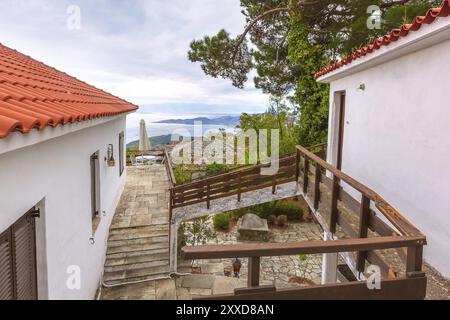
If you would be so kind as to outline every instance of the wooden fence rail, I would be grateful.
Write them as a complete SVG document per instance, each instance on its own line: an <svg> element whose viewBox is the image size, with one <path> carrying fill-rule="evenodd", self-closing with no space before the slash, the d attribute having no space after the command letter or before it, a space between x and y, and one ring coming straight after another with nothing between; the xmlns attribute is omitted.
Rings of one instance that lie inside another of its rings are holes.
<svg viewBox="0 0 450 320"><path fill-rule="evenodd" d="M276 186L295 181L295 173L296 161L295 157L289 157L279 160L279 171L274 175L263 175L261 170L270 166L268 165L261 165L208 178L198 181L173 187L172 192L173 198L171 202L173 208L178 208L200 203L206 203L209 210L211 201L235 195L240 202L243 193L266 188L272 187L272 192L276 193Z"/></svg>

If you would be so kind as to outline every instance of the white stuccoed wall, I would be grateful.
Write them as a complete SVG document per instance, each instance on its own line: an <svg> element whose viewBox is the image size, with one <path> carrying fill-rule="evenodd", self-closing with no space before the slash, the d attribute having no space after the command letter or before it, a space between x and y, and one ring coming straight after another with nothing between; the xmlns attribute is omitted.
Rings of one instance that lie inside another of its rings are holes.
<svg viewBox="0 0 450 320"><path fill-rule="evenodd" d="M109 227L123 189L126 173L119 177L119 134L126 129L126 115L104 120L92 121L86 124L70 125L66 128L46 129L40 133L34 131L28 135L14 134L0 143L0 153L8 147L17 146L17 139L23 144L29 140L35 143L39 136L52 136L54 130L64 135L19 149L0 154L0 234L38 202L43 209L43 217L37 221L39 299L93 299L102 277ZM105 211L95 236L95 244L91 245L92 229L90 185L90 155L100 149L101 197L101 211ZM68 276L66 268L74 264L81 268L82 285L80 290L69 290L66 285ZM111 142L114 146L115 167L108 167L104 161L108 147Z"/></svg>
<svg viewBox="0 0 450 320"><path fill-rule="evenodd" d="M384 63L372 68L338 79L331 80L330 150L335 150L333 121L335 117L333 101L335 92L345 90L347 95L346 108L346 121L344 142L343 171L372 188L393 205L427 235L428 245L425 249L425 259L445 276L450 278L450 105L449 95L450 73L450 39ZM365 84L366 91L358 90L360 84ZM333 159L331 153L329 160Z"/></svg>

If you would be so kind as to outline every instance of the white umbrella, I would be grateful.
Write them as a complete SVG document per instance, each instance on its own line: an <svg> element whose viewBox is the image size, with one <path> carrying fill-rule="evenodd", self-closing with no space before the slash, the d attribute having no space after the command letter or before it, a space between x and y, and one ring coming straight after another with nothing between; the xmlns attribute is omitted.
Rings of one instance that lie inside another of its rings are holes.
<svg viewBox="0 0 450 320"><path fill-rule="evenodd" d="M146 152L151 151L151 145L146 128L146 125L145 120L141 120L140 124L139 141L139 150L141 153L145 153Z"/></svg>

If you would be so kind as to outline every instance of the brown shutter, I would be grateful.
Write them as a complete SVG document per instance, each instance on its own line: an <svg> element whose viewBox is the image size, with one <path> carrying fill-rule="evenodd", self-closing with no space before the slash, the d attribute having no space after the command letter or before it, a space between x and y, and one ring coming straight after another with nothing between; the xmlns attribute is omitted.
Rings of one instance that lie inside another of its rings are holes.
<svg viewBox="0 0 450 320"><path fill-rule="evenodd" d="M12 228L14 260L14 268L16 287L16 300L33 300L37 298L36 285L36 274L35 231L35 223L33 218L28 214L17 222Z"/></svg>
<svg viewBox="0 0 450 320"><path fill-rule="evenodd" d="M10 230L8 230L0 235L0 300L10 300L14 299L14 290L13 273L12 269L13 265L12 257L11 242L11 234Z"/></svg>

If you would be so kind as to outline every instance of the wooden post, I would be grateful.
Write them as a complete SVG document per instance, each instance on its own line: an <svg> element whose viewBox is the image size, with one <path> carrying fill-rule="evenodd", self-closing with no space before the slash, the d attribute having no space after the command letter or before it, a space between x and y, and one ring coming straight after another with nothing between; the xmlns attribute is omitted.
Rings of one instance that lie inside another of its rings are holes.
<svg viewBox="0 0 450 320"><path fill-rule="evenodd" d="M331 200L331 206L330 223L329 228L330 226L330 233L334 234L336 233L336 229L338 217L338 202L340 190L340 186L339 179L335 174L333 177L332 195Z"/></svg>
<svg viewBox="0 0 450 320"><path fill-rule="evenodd" d="M416 245L418 246L408 247L407 251L406 272L406 273L408 277L413 277L415 273L416 274L422 272L423 258L423 245Z"/></svg>
<svg viewBox="0 0 450 320"><path fill-rule="evenodd" d="M310 169L309 163L309 159L306 155L305 157L304 164L304 180L303 191L305 195L307 194L309 182L309 167Z"/></svg>
<svg viewBox="0 0 450 320"><path fill-rule="evenodd" d="M276 194L277 181L276 176L275 174L272 179L272 194Z"/></svg>
<svg viewBox="0 0 450 320"><path fill-rule="evenodd" d="M248 287L258 287L260 284L260 257L250 257L248 261Z"/></svg>
<svg viewBox="0 0 450 320"><path fill-rule="evenodd" d="M211 182L207 181L207 208L209 211L210 207L210 183Z"/></svg>
<svg viewBox="0 0 450 320"><path fill-rule="evenodd" d="M238 202L241 202L241 188L242 176L242 172L239 172L238 179Z"/></svg>
<svg viewBox="0 0 450 320"><path fill-rule="evenodd" d="M363 195L361 200L360 217L359 234L359 238L367 238L370 222L370 216L371 218L370 209L370 199L365 195ZM367 251L359 251L357 257L357 265L356 267L359 272L362 273L365 271L365 262L367 258Z"/></svg>
<svg viewBox="0 0 450 320"><path fill-rule="evenodd" d="M320 166L317 162L316 164L315 177L315 183L314 202L314 209L317 210L319 209L320 199L321 199L320 186L322 179L321 167Z"/></svg>
<svg viewBox="0 0 450 320"><path fill-rule="evenodd" d="M299 180L300 174L300 167L301 155L299 150L297 150L296 165L296 183L297 185Z"/></svg>
<svg viewBox="0 0 450 320"><path fill-rule="evenodd" d="M170 188L170 192L169 207L169 224L171 220L172 219L172 215L174 203L174 193L173 188Z"/></svg>

